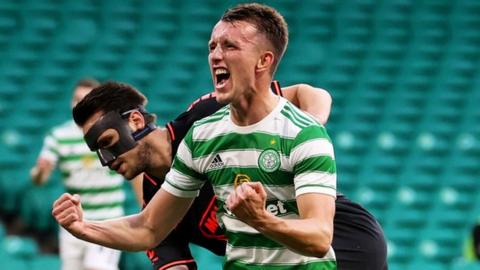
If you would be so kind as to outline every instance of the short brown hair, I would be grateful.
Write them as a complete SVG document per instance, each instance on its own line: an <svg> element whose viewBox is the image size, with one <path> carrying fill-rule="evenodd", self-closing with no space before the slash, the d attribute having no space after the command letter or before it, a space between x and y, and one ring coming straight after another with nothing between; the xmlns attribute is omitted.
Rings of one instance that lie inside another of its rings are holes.
<svg viewBox="0 0 480 270"><path fill-rule="evenodd" d="M251 3L247 4L240 4L227 10L220 19L225 22L245 21L254 25L259 32L265 35L270 42L273 48L276 58L275 56L272 72L273 75L285 51L288 44L288 27L286 22L282 15L272 7L256 3Z"/></svg>
<svg viewBox="0 0 480 270"><path fill-rule="evenodd" d="M95 88L80 101L72 110L73 118L76 124L82 127L88 119L94 114L99 111L106 113L113 111L123 112L145 106L148 101L144 95L132 86L127 84L113 81L108 81ZM145 119L146 123L151 123L155 122L156 118L155 114L151 114L143 110L141 112Z"/></svg>

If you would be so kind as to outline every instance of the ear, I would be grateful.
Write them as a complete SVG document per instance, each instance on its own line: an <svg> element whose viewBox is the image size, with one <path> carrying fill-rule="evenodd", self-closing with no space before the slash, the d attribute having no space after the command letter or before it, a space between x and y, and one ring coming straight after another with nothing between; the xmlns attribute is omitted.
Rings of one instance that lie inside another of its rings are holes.
<svg viewBox="0 0 480 270"><path fill-rule="evenodd" d="M273 64L274 59L274 55L273 52L269 51L265 51L261 56L258 61L256 67L256 71L259 72L267 70L271 70L270 69Z"/></svg>
<svg viewBox="0 0 480 270"><path fill-rule="evenodd" d="M129 120L129 125L132 130L137 131L135 130L143 129L145 126L145 120L143 115L138 111L132 111L134 112L130 113L128 120Z"/></svg>

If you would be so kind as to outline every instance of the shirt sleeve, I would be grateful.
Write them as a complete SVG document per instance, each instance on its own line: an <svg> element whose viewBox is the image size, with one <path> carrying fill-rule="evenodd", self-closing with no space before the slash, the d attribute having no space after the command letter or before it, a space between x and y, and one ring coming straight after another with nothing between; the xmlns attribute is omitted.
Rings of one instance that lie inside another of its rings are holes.
<svg viewBox="0 0 480 270"><path fill-rule="evenodd" d="M294 180L296 196L307 193L320 193L336 197L336 166L333 146L324 127L319 125L315 125L303 129L297 136L290 156L294 172Z"/></svg>
<svg viewBox="0 0 480 270"><path fill-rule="evenodd" d="M51 133L45 137L42 148L38 157L51 161L55 166L59 158L58 145L58 143L54 136Z"/></svg>
<svg viewBox="0 0 480 270"><path fill-rule="evenodd" d="M189 198L198 196L200 190L205 182L205 178L199 171L194 163L192 151L193 147L192 133L193 127L187 134L180 144L173 162L171 169L166 176L162 188L168 192L178 197L185 197Z"/></svg>

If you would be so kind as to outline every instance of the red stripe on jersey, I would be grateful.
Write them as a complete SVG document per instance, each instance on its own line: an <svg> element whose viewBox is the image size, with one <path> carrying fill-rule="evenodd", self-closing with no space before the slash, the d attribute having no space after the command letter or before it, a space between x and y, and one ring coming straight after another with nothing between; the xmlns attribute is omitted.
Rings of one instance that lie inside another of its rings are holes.
<svg viewBox="0 0 480 270"><path fill-rule="evenodd" d="M172 126L171 123L168 123L167 126L166 126L170 134L172 142L173 141L175 141L175 134Z"/></svg>
<svg viewBox="0 0 480 270"><path fill-rule="evenodd" d="M212 93L206 94L202 96L196 100L192 103L191 104L188 108L187 111L191 110L196 104L203 100L211 98L216 96L216 95L213 91Z"/></svg>
<svg viewBox="0 0 480 270"><path fill-rule="evenodd" d="M160 268L157 269L159 270L164 270L169 268L173 266L184 264L190 263L194 262L194 259L191 259L187 260L183 260L175 261L160 267Z"/></svg>
<svg viewBox="0 0 480 270"><path fill-rule="evenodd" d="M144 177L148 180L155 186L159 185L158 184L157 182L145 173L144 172Z"/></svg>
<svg viewBox="0 0 480 270"><path fill-rule="evenodd" d="M275 81L272 81L272 87L274 91L274 93L278 95L278 96L282 96L283 98L283 94L279 83L277 80L273 80Z"/></svg>

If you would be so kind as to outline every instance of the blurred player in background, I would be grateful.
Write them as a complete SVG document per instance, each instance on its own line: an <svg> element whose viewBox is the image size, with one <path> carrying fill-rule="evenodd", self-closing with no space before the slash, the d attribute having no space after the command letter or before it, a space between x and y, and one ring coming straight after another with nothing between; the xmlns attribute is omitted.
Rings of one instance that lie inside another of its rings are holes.
<svg viewBox="0 0 480 270"><path fill-rule="evenodd" d="M92 220L99 220L119 217L124 215L123 205L125 197L123 190L123 176L102 167L96 155L89 150L85 143L81 129L71 120L54 127L44 140L44 143L36 164L31 170L31 177L33 182L38 185L44 184L48 180L56 165L60 170L66 191L82 195L85 218ZM74 237L60 227L59 244L60 254L63 270L117 270L120 256L120 251L104 247L80 240ZM100 84L94 79L85 79L78 82L74 89L71 107L73 107L94 88Z"/></svg>

